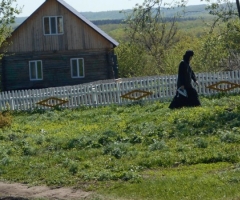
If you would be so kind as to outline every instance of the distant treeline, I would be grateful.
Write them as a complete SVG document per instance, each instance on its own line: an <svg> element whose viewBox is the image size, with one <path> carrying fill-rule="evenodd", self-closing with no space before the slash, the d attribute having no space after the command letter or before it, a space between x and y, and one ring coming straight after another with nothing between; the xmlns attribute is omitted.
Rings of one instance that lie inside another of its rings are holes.
<svg viewBox="0 0 240 200"><path fill-rule="evenodd" d="M93 23L98 26L99 25L115 24L122 24L126 23L124 21L124 19L110 19L108 20L96 20L90 21ZM187 17L185 18L178 18L175 20L180 22L183 21L193 21L197 19L196 17ZM166 18L165 19L165 20L170 22L170 20L171 22L173 18L168 17Z"/></svg>
<svg viewBox="0 0 240 200"><path fill-rule="evenodd" d="M122 19L110 19L108 20L96 20L90 21L93 23L98 26L99 25L115 24L120 24L124 23L124 20Z"/></svg>
<svg viewBox="0 0 240 200"><path fill-rule="evenodd" d="M93 22L94 24L99 25L115 24L119 24L123 23L123 19L125 18L125 14L124 13L128 13L129 14L133 11L130 9L126 9L128 10L124 10L124 12L120 12L120 10L111 11L91 12L80 12L80 14L81 14L89 20ZM181 18L177 20L179 21L194 20L200 17L204 17L209 15L207 11L205 9L206 5L203 4L201 5L186 6L185 14L186 18ZM172 10L164 9L163 10L165 16L170 18L176 14L178 12L180 12L182 8L177 8L175 9L170 9ZM27 19L27 17L16 17L14 27L18 27L21 23Z"/></svg>

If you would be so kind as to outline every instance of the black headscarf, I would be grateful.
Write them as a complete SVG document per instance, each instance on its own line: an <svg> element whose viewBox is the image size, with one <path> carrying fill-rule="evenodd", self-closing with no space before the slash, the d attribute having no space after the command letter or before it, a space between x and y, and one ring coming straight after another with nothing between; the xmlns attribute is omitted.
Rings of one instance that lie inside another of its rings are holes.
<svg viewBox="0 0 240 200"><path fill-rule="evenodd" d="M187 50L184 55L183 58L184 61L189 62L190 57L194 55L194 52L191 50Z"/></svg>

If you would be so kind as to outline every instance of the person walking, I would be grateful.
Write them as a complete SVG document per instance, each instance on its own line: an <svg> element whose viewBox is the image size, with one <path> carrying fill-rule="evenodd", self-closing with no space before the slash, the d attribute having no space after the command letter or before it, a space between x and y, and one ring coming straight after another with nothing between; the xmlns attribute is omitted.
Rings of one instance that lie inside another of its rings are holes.
<svg viewBox="0 0 240 200"><path fill-rule="evenodd" d="M183 56L183 60L180 62L178 70L177 87L177 92L169 106L170 109L185 107L188 107L201 106L201 104L196 89L192 86L192 82L193 80L197 86L198 84L197 79L194 72L191 67L190 65L190 61L192 60L194 53L192 50L187 50Z"/></svg>

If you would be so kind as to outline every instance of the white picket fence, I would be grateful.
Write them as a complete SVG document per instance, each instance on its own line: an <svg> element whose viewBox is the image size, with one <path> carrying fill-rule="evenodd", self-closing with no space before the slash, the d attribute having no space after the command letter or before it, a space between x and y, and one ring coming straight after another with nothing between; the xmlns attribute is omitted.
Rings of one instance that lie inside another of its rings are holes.
<svg viewBox="0 0 240 200"><path fill-rule="evenodd" d="M34 90L25 90L6 92L0 92L0 110L10 109L13 110L26 110L38 108L46 109L50 109L50 106L57 106L58 103L64 103L58 106L64 108L75 108L83 106L97 106L115 104L121 105L135 102L139 100L144 101L165 101L171 99L175 95L176 89L176 83L177 75L171 75L167 76L162 76L140 77L125 79L109 80L93 82L88 84L82 84L78 85ZM220 81L227 81L232 83L239 84L240 80L240 70L234 71L212 73L201 73L197 74L199 84L196 88L199 94L208 96L220 92L215 90L207 88L207 86L214 84ZM229 88L229 84L221 84L218 88L226 89ZM240 88L236 88L228 92L239 92ZM44 105L38 104L42 101ZM132 92L132 94L128 95L125 94ZM145 97L141 98L143 95L147 95Z"/></svg>

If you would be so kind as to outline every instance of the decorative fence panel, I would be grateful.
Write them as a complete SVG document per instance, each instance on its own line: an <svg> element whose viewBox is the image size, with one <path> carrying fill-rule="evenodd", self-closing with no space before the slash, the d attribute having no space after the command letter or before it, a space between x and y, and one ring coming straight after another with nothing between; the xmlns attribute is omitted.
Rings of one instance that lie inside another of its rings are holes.
<svg viewBox="0 0 240 200"><path fill-rule="evenodd" d="M25 90L6 92L0 92L0 110L10 109L13 110L27 110L37 108L49 109L52 107L58 106L64 108L76 108L82 106L97 106L115 104L123 105L124 104L128 104L140 99L143 101L163 101L171 99L175 95L176 89L176 83L177 75L171 75L167 76L156 76L146 77L126 78L114 80L107 80L78 85L43 89L37 90ZM199 84L196 88L199 94L208 96L220 92L208 86L213 85L221 81L223 83L216 86L218 89L227 90L226 92L235 93L240 91L238 85L240 81L240 70L236 71L232 71L213 73L201 73L197 74ZM237 86L233 89L230 88L229 84L224 82L229 82Z"/></svg>

